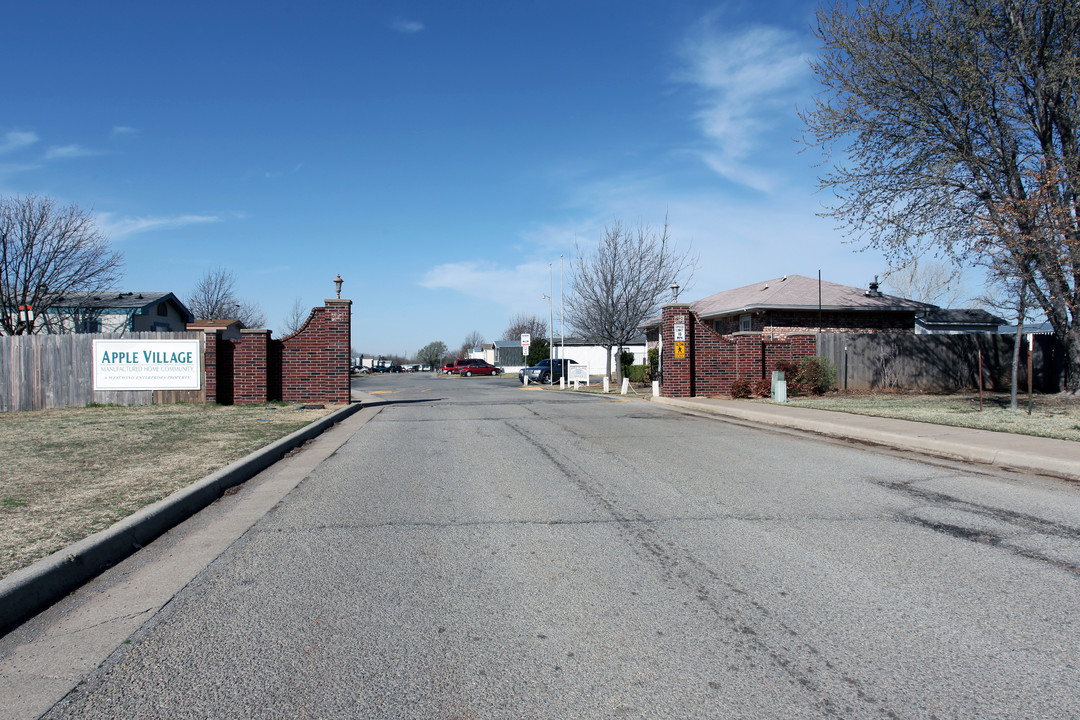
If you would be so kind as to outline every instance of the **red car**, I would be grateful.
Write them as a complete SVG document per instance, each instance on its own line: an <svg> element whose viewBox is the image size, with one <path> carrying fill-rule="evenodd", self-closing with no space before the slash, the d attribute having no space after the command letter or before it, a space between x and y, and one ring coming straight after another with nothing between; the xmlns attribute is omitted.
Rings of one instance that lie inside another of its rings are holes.
<svg viewBox="0 0 1080 720"><path fill-rule="evenodd" d="M455 360L447 363L441 370L446 374L454 374L457 370L459 364L465 362L461 360Z"/></svg>
<svg viewBox="0 0 1080 720"><path fill-rule="evenodd" d="M458 361L455 371L459 375L466 377L473 375L486 375L495 376L501 373L502 369L483 360L475 359Z"/></svg>

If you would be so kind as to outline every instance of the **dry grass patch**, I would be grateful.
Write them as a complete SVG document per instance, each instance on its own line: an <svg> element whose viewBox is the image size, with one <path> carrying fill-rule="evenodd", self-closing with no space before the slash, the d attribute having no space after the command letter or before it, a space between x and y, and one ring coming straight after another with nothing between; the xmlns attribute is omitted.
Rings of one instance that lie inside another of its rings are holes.
<svg viewBox="0 0 1080 720"><path fill-rule="evenodd" d="M1027 411L1027 397L1023 398L1017 411L1009 410L1009 394L990 393L985 395L981 412L978 394L928 395L896 393L864 394L833 393L818 397L789 397L789 405L796 406L918 421L931 423L1076 441L1080 442L1080 399L1062 395L1035 395L1031 416Z"/></svg>
<svg viewBox="0 0 1080 720"><path fill-rule="evenodd" d="M177 405L129 407L92 407L0 414L0 446L3 450L3 471L0 475L0 578L110 525L140 509L242 457L332 412L336 407L302 410L294 406L272 404L255 406Z"/></svg>

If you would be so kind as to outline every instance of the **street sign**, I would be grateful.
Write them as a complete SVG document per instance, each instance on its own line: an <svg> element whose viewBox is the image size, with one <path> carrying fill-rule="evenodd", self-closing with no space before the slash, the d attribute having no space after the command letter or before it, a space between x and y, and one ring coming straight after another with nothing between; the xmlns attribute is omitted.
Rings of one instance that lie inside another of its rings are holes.
<svg viewBox="0 0 1080 720"><path fill-rule="evenodd" d="M675 359L685 359L686 355L686 342L674 342L674 353Z"/></svg>
<svg viewBox="0 0 1080 720"><path fill-rule="evenodd" d="M682 323L675 323L673 326L673 336L675 341L686 341L686 325Z"/></svg>
<svg viewBox="0 0 1080 720"><path fill-rule="evenodd" d="M521 336L521 344L523 348L529 348L531 341L531 336L527 333L522 333Z"/></svg>

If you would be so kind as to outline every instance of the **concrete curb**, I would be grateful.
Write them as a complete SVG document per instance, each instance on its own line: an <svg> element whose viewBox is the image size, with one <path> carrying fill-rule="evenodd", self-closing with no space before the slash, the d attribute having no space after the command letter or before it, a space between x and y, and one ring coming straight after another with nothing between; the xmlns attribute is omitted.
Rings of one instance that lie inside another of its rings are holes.
<svg viewBox="0 0 1080 720"><path fill-rule="evenodd" d="M0 580L0 636L47 607L101 572L132 554L162 534L195 514L219 498L227 489L243 483L278 461L289 452L360 410L361 403L353 403L269 445L246 456L122 520L110 527L86 538Z"/></svg>
<svg viewBox="0 0 1080 720"><path fill-rule="evenodd" d="M794 429L835 438L876 445L948 459L989 465L995 467L1036 473L1080 482L1080 458L1073 460L1051 457L1038 452L996 446L992 438L981 444L952 440L947 437L954 428L946 426L929 426L924 428L921 423L910 423L904 427L910 431L902 432L816 418L799 418L788 415L780 416L747 408L718 407L691 400L657 397L652 400L668 405L707 414L736 418L757 424Z"/></svg>

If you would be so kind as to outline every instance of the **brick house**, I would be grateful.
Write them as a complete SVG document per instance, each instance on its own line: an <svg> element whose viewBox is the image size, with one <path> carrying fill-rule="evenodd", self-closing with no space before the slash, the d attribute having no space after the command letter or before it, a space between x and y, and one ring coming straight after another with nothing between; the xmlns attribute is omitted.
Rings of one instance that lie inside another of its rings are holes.
<svg viewBox="0 0 1080 720"><path fill-rule="evenodd" d="M876 281L866 290L799 275L789 275L718 293L691 303L664 304L662 315L644 323L650 347L661 347L662 394L674 397L728 394L735 380L767 378L779 361L795 360L815 354L817 332L874 333L914 333L916 316L936 307L879 292Z"/></svg>

